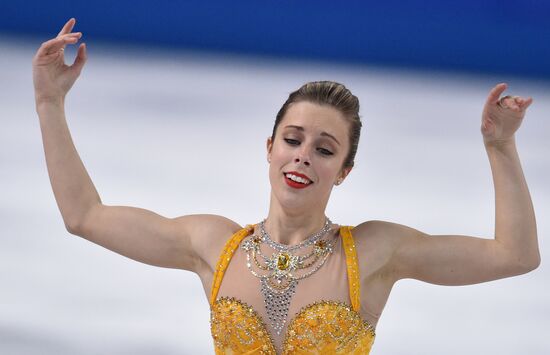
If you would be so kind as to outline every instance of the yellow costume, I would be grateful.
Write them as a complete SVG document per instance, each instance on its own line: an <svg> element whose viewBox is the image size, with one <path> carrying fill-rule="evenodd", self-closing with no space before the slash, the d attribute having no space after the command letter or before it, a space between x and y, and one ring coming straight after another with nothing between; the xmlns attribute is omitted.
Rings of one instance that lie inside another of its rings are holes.
<svg viewBox="0 0 550 355"><path fill-rule="evenodd" d="M341 226L339 232L344 247L351 305L343 302L323 300L312 303L302 308L289 323L282 347L282 354L369 354L375 337L375 329L359 315L360 302L360 282L356 251L351 231L352 227ZM211 309L211 330L216 354L277 354L273 339L261 317L250 305L233 297L216 298L225 272L233 255L243 239L254 231L254 225L248 225L236 233L228 240L220 257L214 274L210 301Z"/></svg>

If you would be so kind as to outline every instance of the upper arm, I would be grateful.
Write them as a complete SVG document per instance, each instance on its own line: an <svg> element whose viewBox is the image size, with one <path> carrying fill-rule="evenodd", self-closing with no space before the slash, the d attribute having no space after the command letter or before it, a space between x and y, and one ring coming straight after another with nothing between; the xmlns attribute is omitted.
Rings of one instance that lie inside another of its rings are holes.
<svg viewBox="0 0 550 355"><path fill-rule="evenodd" d="M429 235L413 228L399 224L387 222L380 222L391 245L392 252L388 260L389 267L395 279L412 278L435 284L446 285L464 285L484 282L521 274L529 271L497 240L460 235Z"/></svg>
<svg viewBox="0 0 550 355"><path fill-rule="evenodd" d="M123 206L110 206L102 204L97 204L89 210L81 224L73 228L70 232L115 252L137 261L156 266L182 269L197 272L203 266L207 248L215 237L224 236L239 228L238 224L224 217L212 215L191 215L174 218L167 218L148 210L139 208Z"/></svg>

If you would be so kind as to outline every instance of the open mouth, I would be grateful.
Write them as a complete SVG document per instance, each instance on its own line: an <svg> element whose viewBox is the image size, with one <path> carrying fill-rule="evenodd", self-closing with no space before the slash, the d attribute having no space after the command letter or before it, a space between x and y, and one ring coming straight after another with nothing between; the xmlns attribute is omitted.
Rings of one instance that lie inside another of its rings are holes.
<svg viewBox="0 0 550 355"><path fill-rule="evenodd" d="M301 174L299 175L295 173L289 172L283 174L285 178L285 180L289 186L297 188L303 188L309 186L314 183L310 180L310 179Z"/></svg>

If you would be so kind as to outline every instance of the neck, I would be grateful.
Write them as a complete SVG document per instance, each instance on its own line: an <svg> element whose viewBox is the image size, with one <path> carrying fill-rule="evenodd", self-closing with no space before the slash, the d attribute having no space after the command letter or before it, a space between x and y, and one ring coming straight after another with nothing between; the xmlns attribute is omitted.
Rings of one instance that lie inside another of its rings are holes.
<svg viewBox="0 0 550 355"><path fill-rule="evenodd" d="M320 209L314 209L306 212L296 213L290 213L281 208L281 206L273 203L272 202L269 213L264 225L266 232L270 235L271 239L281 244L292 245L298 244L322 229L325 223L326 219L324 208Z"/></svg>

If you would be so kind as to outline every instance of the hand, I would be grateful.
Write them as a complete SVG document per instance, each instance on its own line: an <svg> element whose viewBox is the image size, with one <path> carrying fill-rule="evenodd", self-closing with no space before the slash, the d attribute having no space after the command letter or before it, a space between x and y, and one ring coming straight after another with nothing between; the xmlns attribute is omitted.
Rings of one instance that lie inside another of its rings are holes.
<svg viewBox="0 0 550 355"><path fill-rule="evenodd" d="M532 98L524 98L517 96L506 96L500 99L500 95L507 89L507 84L503 83L497 85L491 90L489 94L483 110L481 130L485 145L496 145L513 141L514 139L514 134L520 126L525 115L526 110L532 102Z"/></svg>
<svg viewBox="0 0 550 355"><path fill-rule="evenodd" d="M73 17L64 26L56 37L43 43L32 60L33 68L33 80L35 91L35 98L37 103L47 101L58 101L63 99L78 77L86 61L86 47L84 43L80 43L74 63L70 66L66 65L64 61L64 49L67 44L76 44L83 34L79 32L71 33L76 21Z"/></svg>

